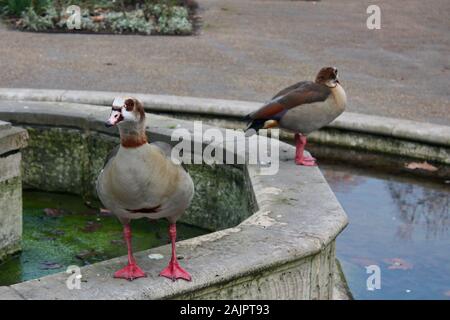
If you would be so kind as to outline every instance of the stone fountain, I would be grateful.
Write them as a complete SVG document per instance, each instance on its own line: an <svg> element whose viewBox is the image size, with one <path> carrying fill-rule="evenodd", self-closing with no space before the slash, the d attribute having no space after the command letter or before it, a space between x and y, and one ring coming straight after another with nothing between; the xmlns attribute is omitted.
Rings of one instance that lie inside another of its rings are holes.
<svg viewBox="0 0 450 320"><path fill-rule="evenodd" d="M260 165L244 165L188 166L197 186L193 207L185 216L184 222L210 229L212 233L179 242L177 251L184 257L183 265L192 272L193 282L173 282L156 276L166 261L149 259L149 254L170 255L170 246L159 247L135 254L139 264L150 276L133 282L119 281L112 278L114 267L125 262L125 256L82 267L81 272L83 281L80 289L70 290L66 284L69 274L59 273L6 287L0 287L0 297L30 299L271 299L332 299L335 282L335 239L347 224L346 215L318 168L298 167L293 162L294 148L280 141L280 169L277 175L262 175ZM109 150L118 142L118 133L105 128L103 124L111 108L70 103L11 102L5 101L0 104L0 117L14 125L1 123L0 136L12 129L19 137L13 148L8 149L0 138L0 188L5 188L10 195L0 194L0 234L12 240L12 251L18 249L17 242L20 238L21 184L17 161L13 166L8 159L20 160L20 149L26 145L26 129L30 135L29 146L23 150L23 184L43 190L77 193L85 197L95 197L93 186L97 175ZM148 118L147 133L150 141L161 141L172 143L171 134L175 128L182 127L193 133L193 123L150 114ZM243 156L221 143L220 148L225 153L231 153L238 157ZM14 181L14 188L8 186L4 181ZM250 149L247 153L257 152ZM194 144L197 138L193 135Z"/></svg>

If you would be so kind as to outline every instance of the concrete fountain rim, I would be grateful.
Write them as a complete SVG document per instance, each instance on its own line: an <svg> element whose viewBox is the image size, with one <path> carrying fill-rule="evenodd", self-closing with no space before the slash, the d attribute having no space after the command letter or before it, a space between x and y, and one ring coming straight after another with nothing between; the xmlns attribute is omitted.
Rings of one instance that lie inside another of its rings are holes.
<svg viewBox="0 0 450 320"><path fill-rule="evenodd" d="M261 106L261 102L202 98L186 96L162 95L137 93L98 91L40 89L20 88L0 88L0 100L56 102L64 102L110 106L115 96L133 96L141 100L147 112L176 112L190 114L197 114L231 118L240 118ZM345 112L328 126L330 128L374 135L390 137L404 140L446 147L450 147L450 126L440 125L431 123L349 112Z"/></svg>
<svg viewBox="0 0 450 320"><path fill-rule="evenodd" d="M277 177L260 175L258 166L247 165L246 170L258 208L254 214L237 226L179 242L177 251L185 257L183 264L192 274L194 280L190 282L179 281L174 283L157 275L166 263L165 259L150 261L147 256L151 253L169 255L169 245L140 252L136 256L150 277L130 282L112 279L113 270L126 261L123 256L81 268L83 277L82 290L68 290L66 286L67 273L59 273L10 286L5 289L25 299L153 299L187 297L194 292L208 292L234 282L245 281L252 277L258 277L272 270L288 269L294 265L307 263L316 264L315 256L325 251L334 259L334 240L348 223L346 215L318 168L297 166L293 163L294 147L280 142L280 170ZM0 118L16 125L39 125L72 128L110 134L103 124L109 113L109 108L71 103L57 102L3 101L0 105ZM191 122L154 115L150 116L147 132L151 139L170 139L170 134L176 123L192 131ZM307 288L306 296L311 298L315 289ZM312 273L308 279L314 281Z"/></svg>

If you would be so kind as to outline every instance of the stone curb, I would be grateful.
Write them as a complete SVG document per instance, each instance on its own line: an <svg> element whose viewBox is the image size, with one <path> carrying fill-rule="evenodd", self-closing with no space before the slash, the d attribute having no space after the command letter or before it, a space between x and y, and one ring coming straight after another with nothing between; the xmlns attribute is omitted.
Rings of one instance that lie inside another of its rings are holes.
<svg viewBox="0 0 450 320"><path fill-rule="evenodd" d="M153 111L169 113L184 113L217 116L228 118L241 118L261 106L260 102L200 98L181 96L146 94L120 92L88 91L32 89L0 88L0 100L14 100L52 102L64 102L110 106L114 97L124 95L134 96L143 102L147 111ZM348 112L346 112L328 126L330 128L382 136L440 146L450 147L450 126L446 126L428 123Z"/></svg>
<svg viewBox="0 0 450 320"><path fill-rule="evenodd" d="M328 299L333 298L335 239L347 224L347 216L317 167L303 167L293 164L294 148L280 141L280 155L279 170L276 176L262 175L260 165L246 165L243 175L250 188L253 214L236 226L177 243L178 252L184 256L183 263L195 281L189 282L182 281L174 282L156 276L168 261L160 260L155 261L148 258L149 253L157 253L169 258L171 246L167 245L136 253L136 258L149 277L132 282L113 280L112 275L117 266L125 263L126 257L119 257L80 268L84 281L80 290L68 290L66 283L68 275L63 272L16 284L6 288L0 288L0 298L14 297L16 293L24 299L183 299ZM105 136L117 136L117 128L105 128L104 123L110 112L107 108L71 103L1 101L0 106L0 117L14 125L66 128L79 130L86 134L97 134ZM190 132L194 140L202 141L203 147L208 143L200 139L202 133L196 133L192 122L154 115L148 122L147 133L151 141L160 141L171 143L171 137L176 123ZM222 142L219 146L224 153L235 153L235 147ZM245 155L257 153L257 146L250 145Z"/></svg>

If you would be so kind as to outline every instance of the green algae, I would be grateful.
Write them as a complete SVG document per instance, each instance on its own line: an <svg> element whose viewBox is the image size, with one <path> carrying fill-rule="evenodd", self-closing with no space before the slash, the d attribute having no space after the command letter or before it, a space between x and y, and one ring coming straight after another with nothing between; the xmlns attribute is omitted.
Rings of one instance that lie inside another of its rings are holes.
<svg viewBox="0 0 450 320"><path fill-rule="evenodd" d="M207 229L216 231L235 226L250 216L252 212L250 207L248 194L243 173L243 168L226 165L196 165L193 164L185 166L193 180L195 188L195 193L192 202L185 215L181 218L183 222L202 227Z"/></svg>
<svg viewBox="0 0 450 320"><path fill-rule="evenodd" d="M77 194L87 201L94 201L97 197L95 189L96 179L103 166L108 154L119 142L118 137L91 131L86 131L70 128L60 128L41 126L24 126L28 131L30 137L29 146L23 150L23 156L22 165L24 186L50 192L64 192ZM250 198L244 172L244 166L216 165L185 165L194 182L195 192L193 200L185 215L181 218L182 222L198 226L213 231L235 226L252 214L249 198Z"/></svg>
<svg viewBox="0 0 450 320"><path fill-rule="evenodd" d="M6 261L0 265L0 285L9 285L63 271L70 265L82 266L124 255L128 253L122 237L122 226L114 216L101 214L98 209L93 209L86 206L80 197L67 194L48 193L33 191L25 191L23 197L23 227L22 252ZM167 232L168 224L164 218L153 222L146 219L132 221L133 241L133 247L136 252L169 243ZM178 241L208 233L205 229L178 223ZM45 208L58 209L59 216L50 216L43 212Z"/></svg>
<svg viewBox="0 0 450 320"><path fill-rule="evenodd" d="M30 135L29 146L23 150L22 167L23 184L26 190L30 188L43 192L24 191L24 204L22 253L0 264L0 285L6 285L20 282L63 271L70 265L85 265L127 254L122 238L122 227L115 217L105 216L85 206L84 202L89 202L93 206L99 206L95 190L96 179L108 154L118 143L118 137L87 130L24 125ZM251 193L245 177L244 166L209 165L186 165L195 185L195 194L190 207L180 220L178 234L179 240L194 237L208 232L235 226L252 214ZM167 230L168 225L164 219L152 222L145 219L133 221L133 245L136 252L168 243ZM43 208L58 208L64 211L61 216L51 217L44 212Z"/></svg>

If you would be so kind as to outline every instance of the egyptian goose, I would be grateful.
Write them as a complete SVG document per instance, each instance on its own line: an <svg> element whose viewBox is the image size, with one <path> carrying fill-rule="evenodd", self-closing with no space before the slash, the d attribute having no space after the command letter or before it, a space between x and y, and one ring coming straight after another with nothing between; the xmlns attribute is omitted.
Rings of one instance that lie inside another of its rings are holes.
<svg viewBox="0 0 450 320"><path fill-rule="evenodd" d="M255 130L278 127L291 131L295 133L296 151L295 163L299 165L312 166L316 165L316 160L312 157L306 157L303 155L305 146L307 142L306 135L327 125L340 115L345 109L347 100L345 92L338 79L338 70L333 67L325 67L319 71L314 82L308 81L302 81L284 89L279 92L266 104L257 110L247 115L244 119L248 121L248 126L246 130Z"/></svg>
<svg viewBox="0 0 450 320"><path fill-rule="evenodd" d="M135 98L116 98L113 103L111 114L105 125L109 127L118 125L120 136L120 144L109 155L102 170L97 178L97 192L102 204L118 217L124 228L124 236L128 250L128 265L115 273L113 277L131 280L146 276L134 259L132 250L130 220L144 217L151 219L167 218L169 222L169 234L172 245L172 255L168 266L159 275L175 280L180 278L190 281L192 277L178 263L175 249L176 237L176 221L183 214L190 204L194 193L194 186L191 178L182 166L174 164L170 159L170 152L155 144L148 144L145 132L145 114L142 104Z"/></svg>

